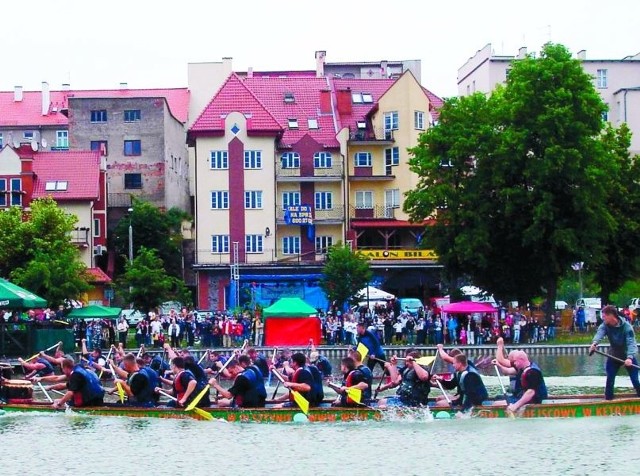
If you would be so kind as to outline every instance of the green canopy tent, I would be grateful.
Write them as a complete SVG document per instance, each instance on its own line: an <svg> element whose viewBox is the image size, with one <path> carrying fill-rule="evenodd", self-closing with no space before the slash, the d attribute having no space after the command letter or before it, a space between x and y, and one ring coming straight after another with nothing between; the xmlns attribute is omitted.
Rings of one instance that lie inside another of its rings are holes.
<svg viewBox="0 0 640 476"><path fill-rule="evenodd" d="M265 345L269 346L284 345L306 345L312 338L316 344L320 342L321 334L320 320L316 316L317 310L299 298L282 298L262 311L265 318Z"/></svg>
<svg viewBox="0 0 640 476"><path fill-rule="evenodd" d="M93 319L100 318L115 319L121 314L121 308L108 307L99 305L90 305L85 307L73 309L68 315L67 317L71 319Z"/></svg>
<svg viewBox="0 0 640 476"><path fill-rule="evenodd" d="M9 309L20 309L43 308L47 306L47 301L31 292L12 283L4 279L0 278L0 308Z"/></svg>

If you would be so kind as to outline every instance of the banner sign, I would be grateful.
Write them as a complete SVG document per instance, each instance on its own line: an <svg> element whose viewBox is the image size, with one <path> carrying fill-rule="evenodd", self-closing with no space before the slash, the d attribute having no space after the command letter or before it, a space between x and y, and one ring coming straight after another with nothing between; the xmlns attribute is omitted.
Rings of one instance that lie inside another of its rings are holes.
<svg viewBox="0 0 640 476"><path fill-rule="evenodd" d="M357 251L373 260L423 260L436 261L438 258L434 250L375 250L367 249Z"/></svg>
<svg viewBox="0 0 640 476"><path fill-rule="evenodd" d="M313 225L313 218L312 207L309 205L296 205L294 206L288 206L285 211L284 216L284 220L286 224L291 225Z"/></svg>

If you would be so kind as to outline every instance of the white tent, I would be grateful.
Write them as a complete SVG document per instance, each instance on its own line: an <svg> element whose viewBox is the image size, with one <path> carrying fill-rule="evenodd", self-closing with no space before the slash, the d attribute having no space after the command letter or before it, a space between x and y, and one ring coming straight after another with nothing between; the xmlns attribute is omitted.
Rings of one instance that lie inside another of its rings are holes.
<svg viewBox="0 0 640 476"><path fill-rule="evenodd" d="M387 300L394 299L395 295L374 287L372 286L368 286L360 290L356 295L358 299L363 300L375 301L378 300Z"/></svg>

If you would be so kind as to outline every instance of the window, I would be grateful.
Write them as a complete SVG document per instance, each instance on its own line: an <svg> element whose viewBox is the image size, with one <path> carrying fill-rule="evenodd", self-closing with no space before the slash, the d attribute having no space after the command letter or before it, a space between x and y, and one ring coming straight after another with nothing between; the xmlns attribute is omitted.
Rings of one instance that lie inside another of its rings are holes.
<svg viewBox="0 0 640 476"><path fill-rule="evenodd" d="M361 93L352 93L352 103L357 104L359 104L363 102L362 95Z"/></svg>
<svg viewBox="0 0 640 476"><path fill-rule="evenodd" d="M597 88L599 88L603 89L608 87L607 82L607 76L608 70L606 69L598 69L596 74Z"/></svg>
<svg viewBox="0 0 640 476"><path fill-rule="evenodd" d="M68 182L66 181L47 181L45 184L45 191L66 191L68 188Z"/></svg>
<svg viewBox="0 0 640 476"><path fill-rule="evenodd" d="M142 189L142 180L141 173L128 173L124 175L124 189Z"/></svg>
<svg viewBox="0 0 640 476"><path fill-rule="evenodd" d="M371 94L369 93L362 93L362 102L365 103L371 103L373 102L373 98Z"/></svg>
<svg viewBox="0 0 640 476"><path fill-rule="evenodd" d="M300 205L300 192L282 192L282 202L283 210L290 206L296 206Z"/></svg>
<svg viewBox="0 0 640 476"><path fill-rule="evenodd" d="M211 209L228 209L229 205L229 195L228 191L211 191Z"/></svg>
<svg viewBox="0 0 640 476"><path fill-rule="evenodd" d="M212 235L211 250L212 253L229 253L229 235Z"/></svg>
<svg viewBox="0 0 640 476"><path fill-rule="evenodd" d="M285 92L284 95L284 102L287 103L295 103L295 97L293 93L289 92Z"/></svg>
<svg viewBox="0 0 640 476"><path fill-rule="evenodd" d="M293 152L282 153L281 160L282 168L300 168L300 157L299 153Z"/></svg>
<svg viewBox="0 0 640 476"><path fill-rule="evenodd" d="M356 201L356 205L355 205L357 209L369 209L373 208L373 191L356 191L355 195Z"/></svg>
<svg viewBox="0 0 640 476"><path fill-rule="evenodd" d="M93 221L93 237L100 237L101 235L101 226L100 219L96 218L94 218Z"/></svg>
<svg viewBox="0 0 640 476"><path fill-rule="evenodd" d="M90 119L91 123L106 123L107 121L107 111L105 110L91 110L90 115Z"/></svg>
<svg viewBox="0 0 640 476"><path fill-rule="evenodd" d="M308 128L311 130L316 130L319 128L317 119L309 118L308 121Z"/></svg>
<svg viewBox="0 0 640 476"><path fill-rule="evenodd" d="M210 152L210 169L228 169L228 152L221 150L215 150Z"/></svg>
<svg viewBox="0 0 640 476"><path fill-rule="evenodd" d="M390 112L384 114L384 129L386 133L386 131L397 130L399 126L399 119L398 112Z"/></svg>
<svg viewBox="0 0 640 476"><path fill-rule="evenodd" d="M263 253L263 235L246 235L245 242L246 253Z"/></svg>
<svg viewBox="0 0 640 476"><path fill-rule="evenodd" d="M415 129L420 130L424 130L424 112L420 111L414 111L414 125Z"/></svg>
<svg viewBox="0 0 640 476"><path fill-rule="evenodd" d="M261 151L257 150L250 150L244 152L244 169L262 169L261 156Z"/></svg>
<svg viewBox="0 0 640 476"><path fill-rule="evenodd" d="M5 178L0 178L0 207L6 207L7 205L7 200L6 193L7 189L6 187L7 183Z"/></svg>
<svg viewBox="0 0 640 476"><path fill-rule="evenodd" d="M357 129L361 130L365 130L367 126L365 121L357 121Z"/></svg>
<svg viewBox="0 0 640 476"><path fill-rule="evenodd" d="M91 141L90 146L91 150L94 151L99 151L101 155L105 155L104 156L108 155L108 143L109 142L100 140L101 141Z"/></svg>
<svg viewBox="0 0 640 476"><path fill-rule="evenodd" d="M326 254L328 250L333 244L333 236L316 236L315 241L315 249L316 253L321 254Z"/></svg>
<svg viewBox="0 0 640 476"><path fill-rule="evenodd" d="M395 166L399 165L399 147L391 147L393 148L389 148L385 149L385 164L387 165L391 165Z"/></svg>
<svg viewBox="0 0 640 476"><path fill-rule="evenodd" d="M124 156L141 156L141 140L124 140Z"/></svg>
<svg viewBox="0 0 640 476"><path fill-rule="evenodd" d="M385 208L399 208L400 204L400 189L386 189L385 192Z"/></svg>
<svg viewBox="0 0 640 476"><path fill-rule="evenodd" d="M291 129L298 129L298 122L297 118L289 118L288 121L288 127Z"/></svg>
<svg viewBox="0 0 640 476"><path fill-rule="evenodd" d="M22 194L21 179L17 178L10 179L11 187L11 206L22 206Z"/></svg>
<svg viewBox="0 0 640 476"><path fill-rule="evenodd" d="M355 161L355 166L358 167L371 167L372 164L371 159L371 153L367 152L357 152L354 157Z"/></svg>
<svg viewBox="0 0 640 476"><path fill-rule="evenodd" d="M609 114L608 111L604 111L602 114L602 120L606 122L608 122L609 118Z"/></svg>
<svg viewBox="0 0 640 476"><path fill-rule="evenodd" d="M328 152L318 152L314 154L314 168L332 168L332 154Z"/></svg>
<svg viewBox="0 0 640 476"><path fill-rule="evenodd" d="M245 209L262 209L262 191L245 191Z"/></svg>
<svg viewBox="0 0 640 476"><path fill-rule="evenodd" d="M141 111L139 110L125 110L124 113L124 122L139 122L141 119Z"/></svg>
<svg viewBox="0 0 640 476"><path fill-rule="evenodd" d="M56 147L59 148L67 148L67 150L69 146L68 137L68 131L64 130L60 130L62 131L56 131Z"/></svg>
<svg viewBox="0 0 640 476"><path fill-rule="evenodd" d="M283 254L300 254L300 236L284 236L282 242Z"/></svg>
<svg viewBox="0 0 640 476"><path fill-rule="evenodd" d="M3 139L3 135L4 134L0 133L0 149L4 146Z"/></svg>
<svg viewBox="0 0 640 476"><path fill-rule="evenodd" d="M332 192L315 192L315 210L328 210L332 209Z"/></svg>
<svg viewBox="0 0 640 476"><path fill-rule="evenodd" d="M442 159L440 162L440 167L446 168L451 167L453 167L453 163L452 163L451 159Z"/></svg>
<svg viewBox="0 0 640 476"><path fill-rule="evenodd" d="M28 140L33 140L34 136L34 132L32 131L24 131L23 134L23 139Z"/></svg>
<svg viewBox="0 0 640 476"><path fill-rule="evenodd" d="M470 85L466 85L466 95L469 96L470 94Z"/></svg>

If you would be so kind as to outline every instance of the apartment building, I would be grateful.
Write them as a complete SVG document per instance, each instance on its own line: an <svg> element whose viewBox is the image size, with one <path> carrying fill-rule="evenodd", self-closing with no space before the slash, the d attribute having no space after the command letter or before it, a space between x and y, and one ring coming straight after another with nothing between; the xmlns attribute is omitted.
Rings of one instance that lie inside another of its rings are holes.
<svg viewBox="0 0 640 476"><path fill-rule="evenodd" d="M626 122L633 134L630 150L634 155L640 153L640 53L620 59L588 59L586 50L580 50L576 56L581 62L586 73L591 76L595 87L608 107L608 111L603 118L616 127ZM520 48L516 56L507 56L495 55L491 44L487 44L473 55L458 71L458 93L461 97L479 91L485 93L491 92L497 85L505 82L512 62L527 56L527 47Z"/></svg>

